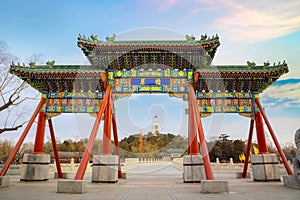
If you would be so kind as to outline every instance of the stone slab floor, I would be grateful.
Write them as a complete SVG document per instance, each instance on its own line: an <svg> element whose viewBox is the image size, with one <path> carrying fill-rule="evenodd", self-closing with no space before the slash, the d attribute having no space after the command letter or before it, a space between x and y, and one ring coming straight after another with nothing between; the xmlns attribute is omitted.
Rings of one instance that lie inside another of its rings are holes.
<svg viewBox="0 0 300 200"><path fill-rule="evenodd" d="M140 166L132 170L127 173L127 179L120 179L118 183L114 184L91 183L91 174L86 174L84 178L87 182L87 193L83 194L57 194L57 180L52 178L46 182L20 182L18 176L12 176L9 187L4 188L0 188L0 200L8 199L12 200L17 199L27 200L40 199L49 199L58 200L67 199L71 200L84 199L103 199L137 200L146 199L150 200L157 199L167 200L182 199L235 199L239 200L248 199L264 200L273 199L284 200L282 199L300 200L300 190L284 187L282 182L253 182L252 179L235 179L235 173L215 173L216 179L229 181L229 193L219 194L204 194L200 193L200 183L190 184L182 183L182 172L169 164L150 165ZM74 174L71 175L71 179L74 175Z"/></svg>

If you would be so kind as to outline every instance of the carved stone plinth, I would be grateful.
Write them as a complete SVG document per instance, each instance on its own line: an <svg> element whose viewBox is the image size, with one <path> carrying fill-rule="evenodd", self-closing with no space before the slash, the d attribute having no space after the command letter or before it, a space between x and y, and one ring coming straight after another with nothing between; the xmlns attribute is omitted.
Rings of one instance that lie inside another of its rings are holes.
<svg viewBox="0 0 300 200"><path fill-rule="evenodd" d="M9 185L9 177L4 176L0 176L0 188L3 187L8 187Z"/></svg>
<svg viewBox="0 0 300 200"><path fill-rule="evenodd" d="M76 194L82 194L87 192L86 187L86 182L83 180L73 180L59 179L58 182L57 189L57 193L61 193Z"/></svg>
<svg viewBox="0 0 300 200"><path fill-rule="evenodd" d="M284 175L283 177L283 181L285 186L293 188L300 189L300 176L292 175Z"/></svg>
<svg viewBox="0 0 300 200"><path fill-rule="evenodd" d="M229 188L228 181L216 180L205 180L201 181L201 193L227 193L229 192Z"/></svg>
<svg viewBox="0 0 300 200"><path fill-rule="evenodd" d="M251 156L252 174L254 182L255 181L280 181L280 174L278 168L278 159L276 154L256 154Z"/></svg>
<svg viewBox="0 0 300 200"><path fill-rule="evenodd" d="M45 181L49 179L49 173L50 155L48 154L24 154L23 158L23 162L21 166L21 176L20 180L23 181Z"/></svg>
<svg viewBox="0 0 300 200"><path fill-rule="evenodd" d="M206 178L205 172L204 169L203 160L201 155L187 155L183 157L183 170L184 168L183 177L183 181L186 183L192 183L201 182L201 180L205 180Z"/></svg>
<svg viewBox="0 0 300 200"><path fill-rule="evenodd" d="M243 172L236 172L236 179L241 179L242 177ZM250 172L247 172L246 177L244 178L250 179L251 177Z"/></svg>
<svg viewBox="0 0 300 200"><path fill-rule="evenodd" d="M92 175L92 182L112 183L116 183L118 180L118 156L114 155L95 155L93 156Z"/></svg>

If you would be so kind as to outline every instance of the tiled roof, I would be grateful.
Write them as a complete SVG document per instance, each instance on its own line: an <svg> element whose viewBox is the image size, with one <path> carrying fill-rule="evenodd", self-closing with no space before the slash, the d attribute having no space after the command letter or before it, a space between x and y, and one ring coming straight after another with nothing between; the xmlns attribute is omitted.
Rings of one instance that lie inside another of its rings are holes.
<svg viewBox="0 0 300 200"><path fill-rule="evenodd" d="M218 36L214 36L211 38L207 38L203 40L116 40L112 41L108 40L104 41L98 40L94 40L88 37L89 38L80 37L79 35L78 39L78 43L81 42L88 44L90 44L100 46L197 46L205 44L216 43L221 43L219 42L219 38Z"/></svg>
<svg viewBox="0 0 300 200"><path fill-rule="evenodd" d="M58 74L71 73L98 73L102 71L96 67L89 65L53 65L55 66L40 65L32 67L25 66L12 65L11 68L11 72L14 73L18 71L19 72L25 72L36 74L53 74L60 73ZM260 65L260 66L237 65L211 65L203 67L196 71L209 73L210 72L230 72L235 73L233 72L244 73L257 73L272 72L280 70L283 70L287 72L288 68L287 64L285 63L281 63L283 64L264 66Z"/></svg>

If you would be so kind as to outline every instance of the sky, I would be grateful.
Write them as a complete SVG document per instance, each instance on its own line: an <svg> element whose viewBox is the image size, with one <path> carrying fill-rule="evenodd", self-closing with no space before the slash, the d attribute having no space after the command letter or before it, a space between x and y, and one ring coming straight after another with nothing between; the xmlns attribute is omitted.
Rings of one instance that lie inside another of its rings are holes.
<svg viewBox="0 0 300 200"><path fill-rule="evenodd" d="M264 0L258 1L234 0L153 0L149 1L131 0L117 0L113 1L85 0L46 1L32 0L23 1L11 0L1 0L0 25L0 40L6 42L12 54L19 57L21 62L28 63L28 58L34 54L41 54L44 62L55 59L56 64L87 64L85 57L76 44L78 34L85 35L96 34L101 41L107 36L114 34L120 39L140 36L140 30L144 30L143 34L153 30L164 30L165 35L158 31L143 35L147 39L152 39L158 36L162 39L184 39L185 34L194 35L198 40L201 34L219 35L221 44L212 63L218 65L238 65L245 64L249 60L261 64L267 60L271 63L286 62L289 67L289 73L282 76L280 80L266 90L261 96L262 103L281 144L293 142L295 132L300 126L300 55L300 4L299 0L273 1ZM154 115L158 115L162 131L187 136L187 116L184 111L188 103L176 98L171 98L166 95L134 95L115 102L117 113L118 127L120 137L126 137L131 134L141 132L146 133L150 131ZM216 138L221 133L225 133L236 139L247 139L250 120L239 115L227 114L221 114L202 119L207 139ZM94 118L87 115L69 114L52 118L58 139L77 139L88 137L92 127ZM24 129L17 131L0 134L0 140L12 139L16 140ZM27 102L23 107L32 111L37 102ZM26 141L33 141L35 129L35 125L31 130ZM102 136L102 124L98 136ZM267 140L271 139L266 129Z"/></svg>

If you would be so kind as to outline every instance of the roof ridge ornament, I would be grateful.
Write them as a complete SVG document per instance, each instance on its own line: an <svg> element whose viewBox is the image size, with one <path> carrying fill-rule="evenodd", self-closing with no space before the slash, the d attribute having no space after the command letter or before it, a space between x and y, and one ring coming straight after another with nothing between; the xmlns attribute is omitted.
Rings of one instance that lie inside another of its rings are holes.
<svg viewBox="0 0 300 200"><path fill-rule="evenodd" d="M98 42L98 36L93 34L90 36L90 37L92 41L97 42Z"/></svg>
<svg viewBox="0 0 300 200"><path fill-rule="evenodd" d="M30 62L29 65L31 67L35 67L36 63L37 62Z"/></svg>
<svg viewBox="0 0 300 200"><path fill-rule="evenodd" d="M201 35L200 41L205 41L207 38L207 34L206 33L203 35Z"/></svg>
<svg viewBox="0 0 300 200"><path fill-rule="evenodd" d="M270 62L269 61L265 61L267 62L264 62L264 67L267 68L270 66Z"/></svg>
<svg viewBox="0 0 300 200"><path fill-rule="evenodd" d="M219 38L218 34L216 34L211 36L207 36L206 32L205 34L200 36L200 42L203 42L201 43L206 42L210 42L208 41L212 42L216 42L220 39Z"/></svg>
<svg viewBox="0 0 300 200"><path fill-rule="evenodd" d="M115 34L113 34L113 35L109 37L108 35L105 39L107 40L106 41L110 42L114 42L116 37L118 36Z"/></svg>
<svg viewBox="0 0 300 200"><path fill-rule="evenodd" d="M190 35L185 35L186 40L189 41L195 41L196 39L192 33L191 37Z"/></svg>
<svg viewBox="0 0 300 200"><path fill-rule="evenodd" d="M55 60L51 60L53 61L47 61L46 64L48 67L52 68L55 63Z"/></svg>
<svg viewBox="0 0 300 200"><path fill-rule="evenodd" d="M247 61L247 65L250 67L255 67L256 65L256 63L255 62Z"/></svg>

